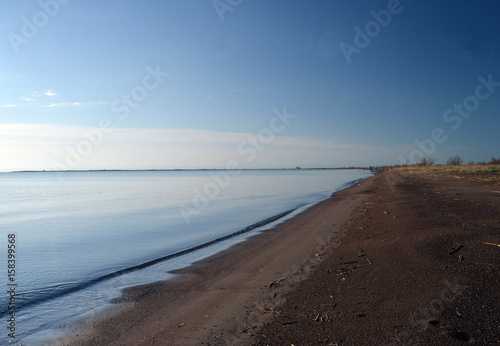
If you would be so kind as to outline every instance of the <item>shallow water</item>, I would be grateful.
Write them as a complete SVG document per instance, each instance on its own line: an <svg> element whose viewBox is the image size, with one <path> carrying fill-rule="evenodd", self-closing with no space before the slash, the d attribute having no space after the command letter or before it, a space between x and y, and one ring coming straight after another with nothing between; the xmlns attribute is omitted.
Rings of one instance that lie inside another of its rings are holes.
<svg viewBox="0 0 500 346"><path fill-rule="evenodd" d="M0 173L0 239L2 245L0 267L3 273L7 273L7 255L8 234L15 234L16 339L35 344L58 331L54 327L66 320L80 316L96 313L111 299L119 295L121 288L170 278L168 271L185 266L255 234L265 228L263 220L279 222L271 218L282 213L306 207L327 198L334 192L370 175L369 171L347 170L261 170L236 172L212 171L69 172L56 174L50 172ZM1 323L7 327L9 296L3 293L0 298ZM193 248L243 230L248 232L190 252ZM7 275L3 275L1 281L4 288L9 284ZM2 343L8 334L3 327ZM186 252L179 256L172 256L180 252Z"/></svg>

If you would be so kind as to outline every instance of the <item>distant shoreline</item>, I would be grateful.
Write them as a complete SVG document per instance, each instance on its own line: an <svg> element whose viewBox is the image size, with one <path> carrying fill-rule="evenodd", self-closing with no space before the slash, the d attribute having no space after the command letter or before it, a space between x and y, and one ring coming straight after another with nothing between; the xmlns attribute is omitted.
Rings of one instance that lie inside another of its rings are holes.
<svg viewBox="0 0 500 346"><path fill-rule="evenodd" d="M30 170L18 171L0 172L1 173L59 173L82 172L175 172L198 171L293 171L316 170L348 170L352 169L365 170L371 170L367 167L340 167L338 168L267 168L235 169L216 168L204 169L199 168L195 169L133 169L129 170L125 169L117 169L83 170L56 170L58 171L50 170Z"/></svg>

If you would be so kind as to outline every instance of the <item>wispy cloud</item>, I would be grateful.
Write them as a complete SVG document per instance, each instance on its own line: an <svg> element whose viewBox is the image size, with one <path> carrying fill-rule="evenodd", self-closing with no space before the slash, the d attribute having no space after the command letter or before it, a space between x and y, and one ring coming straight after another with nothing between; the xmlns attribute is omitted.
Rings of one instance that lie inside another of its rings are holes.
<svg viewBox="0 0 500 346"><path fill-rule="evenodd" d="M50 108L71 107L94 107L109 104L109 102L101 101L71 101L51 102L47 103L47 97L54 99L55 98L59 99L58 93L51 89L43 92L38 91L34 91L28 96L19 97L24 103L20 104L20 107L28 105L26 103L33 103L29 106L34 107L46 107ZM16 105L7 105L5 106L0 106L0 108L9 106L12 107Z"/></svg>
<svg viewBox="0 0 500 346"><path fill-rule="evenodd" d="M91 107L106 104L105 102L61 102L59 103L51 103L45 107L53 108L66 107Z"/></svg>
<svg viewBox="0 0 500 346"><path fill-rule="evenodd" d="M70 103L64 102L62 103L50 103L50 104L46 106L50 108L55 108L67 106L72 105L74 106L74 103ZM76 103L78 103L77 101Z"/></svg>
<svg viewBox="0 0 500 346"><path fill-rule="evenodd" d="M28 96L26 96L20 97L21 100L27 102L33 102L37 101L41 98L46 97L53 97L57 96L57 93L52 90L47 90L49 91L42 92L38 91L34 91Z"/></svg>
<svg viewBox="0 0 500 346"><path fill-rule="evenodd" d="M49 90L45 92L43 92L43 95L51 97L53 97L57 95L58 94L53 91L53 90Z"/></svg>
<svg viewBox="0 0 500 346"><path fill-rule="evenodd" d="M13 108L18 106L14 104L6 104L8 105L4 105L0 106L0 108Z"/></svg>

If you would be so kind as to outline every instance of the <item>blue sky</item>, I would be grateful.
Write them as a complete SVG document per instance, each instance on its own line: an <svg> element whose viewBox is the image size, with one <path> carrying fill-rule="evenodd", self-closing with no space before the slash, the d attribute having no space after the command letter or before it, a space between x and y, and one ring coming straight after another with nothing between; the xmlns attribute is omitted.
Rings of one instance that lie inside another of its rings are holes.
<svg viewBox="0 0 500 346"><path fill-rule="evenodd" d="M45 0L3 3L0 24L0 171L40 169L224 168L231 160L246 168L321 167L393 164L417 160L424 154L444 163L449 156L460 155L466 160L486 160L500 155L500 63L500 3L493 1L367 1L193 0L112 1ZM454 111L443 118L448 109Z"/></svg>

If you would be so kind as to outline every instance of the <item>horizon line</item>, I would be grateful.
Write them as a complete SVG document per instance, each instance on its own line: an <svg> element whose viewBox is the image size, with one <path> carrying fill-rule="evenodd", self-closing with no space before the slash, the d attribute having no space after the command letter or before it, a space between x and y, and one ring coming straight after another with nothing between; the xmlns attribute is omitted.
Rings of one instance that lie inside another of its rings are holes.
<svg viewBox="0 0 500 346"><path fill-rule="evenodd" d="M242 171L265 170L325 170L348 169L362 169L369 170L371 167L353 166L347 167L322 167L304 168L300 167L292 168L242 168L238 169L216 168L194 168L164 169L102 169L58 170L31 170L9 171L5 171L0 173L54 173L77 172L126 172L128 171L133 172L164 171Z"/></svg>

